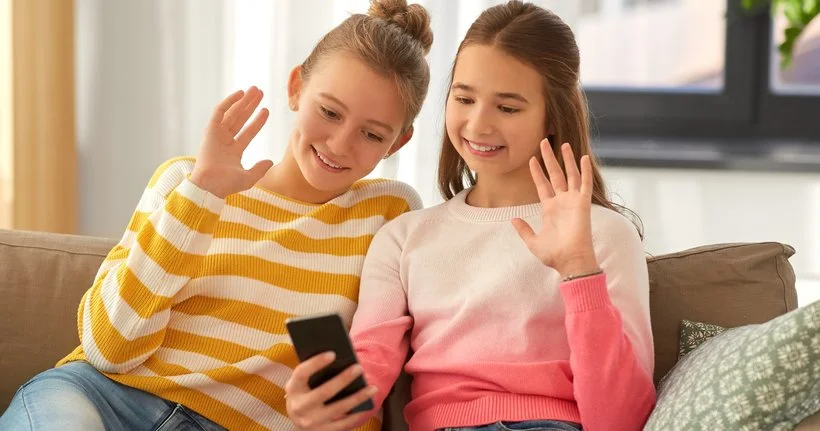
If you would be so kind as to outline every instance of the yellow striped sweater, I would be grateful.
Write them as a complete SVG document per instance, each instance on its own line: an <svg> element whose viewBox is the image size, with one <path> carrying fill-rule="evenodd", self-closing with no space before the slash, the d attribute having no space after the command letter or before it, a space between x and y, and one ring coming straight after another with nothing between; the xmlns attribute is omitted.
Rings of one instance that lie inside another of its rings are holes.
<svg viewBox="0 0 820 431"><path fill-rule="evenodd" d="M388 180L360 180L348 192L322 205L300 203L258 187L220 199L187 180L194 165L194 158L175 158L161 165L151 179L123 238L103 262L94 283L81 300L78 315L80 346L56 365L85 359L113 380L189 407L228 429L252 430L261 429L286 430L295 429L286 414L283 386L298 362L284 324L287 317L334 311L340 313L349 325L356 307L362 263L374 233L386 222L407 211L422 207L417 193L406 184ZM379 430L379 420L372 420L359 429Z"/></svg>

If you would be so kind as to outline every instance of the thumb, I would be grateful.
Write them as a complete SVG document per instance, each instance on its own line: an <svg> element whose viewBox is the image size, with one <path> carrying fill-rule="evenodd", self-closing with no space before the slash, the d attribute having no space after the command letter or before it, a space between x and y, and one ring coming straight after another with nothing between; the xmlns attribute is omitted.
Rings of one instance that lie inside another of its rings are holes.
<svg viewBox="0 0 820 431"><path fill-rule="evenodd" d="M254 184L260 180L274 164L271 160L264 160L257 163L251 168L247 170Z"/></svg>
<svg viewBox="0 0 820 431"><path fill-rule="evenodd" d="M529 248L531 243L535 237L535 233L528 223L526 223L523 219L515 218L511 221L513 226L516 230L518 234L524 242Z"/></svg>

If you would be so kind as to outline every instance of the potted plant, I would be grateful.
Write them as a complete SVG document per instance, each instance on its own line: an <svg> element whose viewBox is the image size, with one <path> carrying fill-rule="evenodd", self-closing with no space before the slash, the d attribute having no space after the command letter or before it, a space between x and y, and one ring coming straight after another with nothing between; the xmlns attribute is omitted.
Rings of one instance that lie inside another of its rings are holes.
<svg viewBox="0 0 820 431"><path fill-rule="evenodd" d="M778 47L781 57L781 68L785 68L791 63L792 59L793 49L796 41L805 28L820 12L820 0L742 0L743 7L747 10L755 10L769 3L772 10L772 17L782 12L786 18L788 23L784 33L784 40Z"/></svg>

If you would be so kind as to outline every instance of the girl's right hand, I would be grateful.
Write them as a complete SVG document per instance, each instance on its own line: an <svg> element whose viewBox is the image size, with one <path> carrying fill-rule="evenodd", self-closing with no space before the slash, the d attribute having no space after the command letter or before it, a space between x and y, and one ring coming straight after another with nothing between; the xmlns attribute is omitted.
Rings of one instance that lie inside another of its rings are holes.
<svg viewBox="0 0 820 431"><path fill-rule="evenodd" d="M265 107L256 115L252 122L245 127L246 123L258 106L263 96L262 91L255 87L250 87L247 92L237 91L220 102L215 109L206 128L202 145L199 150L190 180L199 187L223 199L229 195L246 190L254 186L274 164L271 160L262 160L247 171L241 164L241 158L244 151L268 119L269 112Z"/></svg>
<svg viewBox="0 0 820 431"><path fill-rule="evenodd" d="M363 423L372 412L362 412L348 415L351 410L372 397L378 392L374 386L367 387L348 397L330 404L325 404L355 379L362 373L360 365L354 365L315 389L310 389L308 382L309 377L332 363L334 358L332 352L315 356L297 366L285 387L286 393L286 402L288 415L296 426L303 431L345 431L350 430Z"/></svg>

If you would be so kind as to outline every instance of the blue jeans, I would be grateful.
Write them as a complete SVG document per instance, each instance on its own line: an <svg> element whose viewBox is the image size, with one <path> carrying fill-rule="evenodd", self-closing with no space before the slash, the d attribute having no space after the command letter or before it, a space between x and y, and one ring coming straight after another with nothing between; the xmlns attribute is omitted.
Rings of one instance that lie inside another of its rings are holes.
<svg viewBox="0 0 820 431"><path fill-rule="evenodd" d="M86 362L73 362L38 374L18 389L9 407L0 419L0 430L125 430L166 431L175 430L224 431L222 427L179 404L173 403L143 391L120 384L106 377Z"/></svg>
<svg viewBox="0 0 820 431"><path fill-rule="evenodd" d="M530 420L532 421L514 422L499 422L492 424L483 426L473 427L446 428L442 431L534 431L581 431L581 425L567 422L546 420Z"/></svg>

